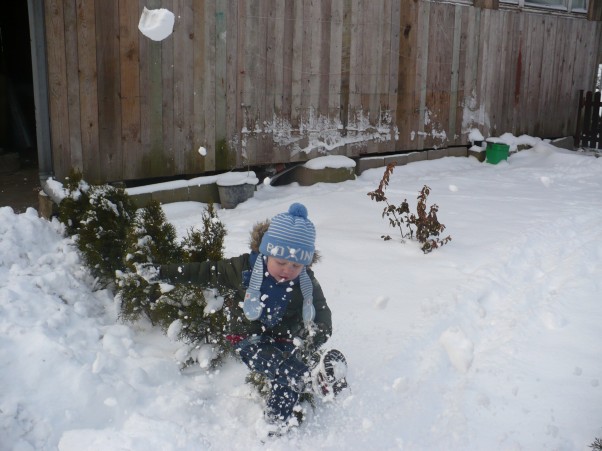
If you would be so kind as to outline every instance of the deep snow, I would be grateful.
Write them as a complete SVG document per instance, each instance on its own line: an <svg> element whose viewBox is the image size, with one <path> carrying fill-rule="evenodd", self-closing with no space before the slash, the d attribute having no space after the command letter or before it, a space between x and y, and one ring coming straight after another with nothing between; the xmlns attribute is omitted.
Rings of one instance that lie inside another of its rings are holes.
<svg viewBox="0 0 602 451"><path fill-rule="evenodd" d="M512 155L508 161L494 166L471 158L447 158L396 167L386 196L397 204L405 198L413 205L424 183L433 188L428 202L440 205L439 218L453 239L449 244L425 256L416 242L382 241L379 235L396 233L381 217L382 206L365 195L377 186L384 169L368 170L354 181L305 187L259 185L256 196L232 210L217 210L227 229L226 256L246 251L252 224L286 210L292 201L304 202L317 229L317 245L324 259L314 268L333 312L334 334L329 344L342 350L350 363L351 392L335 403L318 405L304 424L288 437L260 444L254 426L262 411L261 402L245 382L245 367L233 360L212 374L200 368L181 374L176 359L180 345L144 323L120 324L113 298L107 290L95 290L69 238L63 238L61 224L38 219L36 210L17 215L8 207L0 207L0 450L247 450L251 449L440 450L585 450L602 432L602 324L602 159L557 149L538 140L534 148ZM163 206L181 236L201 220L203 204L181 203Z"/></svg>

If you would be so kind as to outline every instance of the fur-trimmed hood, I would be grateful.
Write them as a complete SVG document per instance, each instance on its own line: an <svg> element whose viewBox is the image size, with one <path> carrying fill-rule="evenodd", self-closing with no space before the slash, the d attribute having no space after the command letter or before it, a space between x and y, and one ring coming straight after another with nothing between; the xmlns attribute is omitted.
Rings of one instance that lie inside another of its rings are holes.
<svg viewBox="0 0 602 451"><path fill-rule="evenodd" d="M268 229L270 224L270 220L264 220L266 221L259 222L254 225L250 233L250 249L254 252L259 252L259 247L262 239L264 235ZM308 266L311 266L316 263L320 261L321 256L318 250L315 250L311 264Z"/></svg>

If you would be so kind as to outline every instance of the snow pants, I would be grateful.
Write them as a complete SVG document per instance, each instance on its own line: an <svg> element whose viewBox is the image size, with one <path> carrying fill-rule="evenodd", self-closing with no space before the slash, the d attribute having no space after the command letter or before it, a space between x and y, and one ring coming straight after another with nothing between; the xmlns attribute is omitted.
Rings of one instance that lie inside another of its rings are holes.
<svg viewBox="0 0 602 451"><path fill-rule="evenodd" d="M288 420L305 386L305 380L309 375L308 366L298 359L294 352L295 346L289 342L277 342L271 337L260 335L247 338L239 342L236 347L239 354L244 362L250 369L266 376L271 384L271 393L267 402L266 415L269 420L283 422Z"/></svg>

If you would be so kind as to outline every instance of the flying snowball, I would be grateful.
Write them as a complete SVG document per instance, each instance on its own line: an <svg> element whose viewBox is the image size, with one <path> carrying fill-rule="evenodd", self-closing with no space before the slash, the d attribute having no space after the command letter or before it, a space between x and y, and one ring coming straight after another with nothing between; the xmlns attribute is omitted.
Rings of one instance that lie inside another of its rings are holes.
<svg viewBox="0 0 602 451"><path fill-rule="evenodd" d="M458 191L458 187L456 185L450 184L449 186L449 190L453 192L457 192Z"/></svg>
<svg viewBox="0 0 602 451"><path fill-rule="evenodd" d="M155 41L161 41L168 37L173 31L175 21L175 17L173 13L166 9L156 9L150 10L144 7L138 26L139 30L147 37Z"/></svg>
<svg viewBox="0 0 602 451"><path fill-rule="evenodd" d="M203 157L207 155L207 151L205 147L201 146L202 147L199 147L198 152L202 157L203 155Z"/></svg>

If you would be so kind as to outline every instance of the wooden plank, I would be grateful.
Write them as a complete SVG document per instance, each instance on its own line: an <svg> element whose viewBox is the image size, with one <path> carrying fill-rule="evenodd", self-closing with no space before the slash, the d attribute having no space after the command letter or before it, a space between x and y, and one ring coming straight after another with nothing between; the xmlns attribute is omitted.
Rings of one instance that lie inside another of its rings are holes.
<svg viewBox="0 0 602 451"><path fill-rule="evenodd" d="M416 89L416 75L415 64L417 53L417 44L419 31L418 26L418 5L410 1L409 5L403 5L400 9L400 28L398 60L399 73L397 83L396 123L399 133L398 149L415 149L414 135L418 122L418 114L415 107Z"/></svg>
<svg viewBox="0 0 602 451"><path fill-rule="evenodd" d="M67 99L69 115L69 133L70 167L80 172L83 171L82 138L81 131L80 94L79 85L77 27L77 10L75 0L66 0L63 5L64 9L65 33L65 49L66 67Z"/></svg>
<svg viewBox="0 0 602 451"><path fill-rule="evenodd" d="M274 117L282 118L282 107L284 95L284 88L283 84L284 74L284 47L285 27L284 18L286 2L275 0L268 0L267 36L266 41L266 81L267 91L265 108L269 116L265 119L270 123L274 122ZM270 110L273 114L269 114Z"/></svg>
<svg viewBox="0 0 602 451"><path fill-rule="evenodd" d="M118 0L108 0L103 2L95 2L96 30L98 101L99 135L100 170L103 179L113 181L123 179L123 167L121 131L120 77Z"/></svg>
<svg viewBox="0 0 602 451"><path fill-rule="evenodd" d="M416 134L415 145L417 149L425 149L425 123L427 90L428 88L427 81L429 54L430 13L431 3L420 3L419 7L418 22L419 33L417 39L416 68L416 83L415 87L417 94L414 99L415 103L414 106L418 113L418 119L417 128L412 132Z"/></svg>
<svg viewBox="0 0 602 451"><path fill-rule="evenodd" d="M68 91L66 84L67 72L65 53L65 33L63 3L57 0L45 1L45 17L47 52L47 58L54 63L48 65L49 110L52 119L51 124L51 142L53 157L53 163L55 174L62 177L68 174L71 166L69 130Z"/></svg>
<svg viewBox="0 0 602 451"><path fill-rule="evenodd" d="M226 39L227 25L227 2L224 0L216 0L215 13L215 110L215 130L216 152L216 167L219 169L227 169L231 166L226 131L226 89L227 67Z"/></svg>
<svg viewBox="0 0 602 451"><path fill-rule="evenodd" d="M203 90L202 94L203 98L204 137L208 153L205 159L206 169L211 170L216 170L221 169L222 162L217 163L221 156L218 157L218 144L222 146L226 143L217 141L216 134L216 71L215 67L216 55L216 5L215 1L211 0L204 3L204 23L203 28L204 38L204 59Z"/></svg>
<svg viewBox="0 0 602 451"><path fill-rule="evenodd" d="M192 124L194 108L193 96L191 95L194 89L193 56L194 17L190 2L185 0L175 0L172 11L175 16L174 30L171 36L165 39L173 41L173 143L174 173L179 174L191 173L196 159L201 157L192 148ZM225 114L220 119L225 123Z"/></svg>
<svg viewBox="0 0 602 451"><path fill-rule="evenodd" d="M163 162L165 166L163 171L165 175L177 175L175 163L174 129L174 38L171 36L160 42L161 46L162 96L162 136L163 144L162 148ZM174 0L162 0L162 7L171 11L174 9Z"/></svg>
<svg viewBox="0 0 602 451"><path fill-rule="evenodd" d="M143 178L145 176L142 163L141 142L140 76L139 39L138 33L139 7L138 2L119 2L119 16L120 72L121 121L122 127L121 137L123 153L123 179L129 179Z"/></svg>
<svg viewBox="0 0 602 451"><path fill-rule="evenodd" d="M559 84L562 88L560 96L562 105L569 105L573 106L577 105L577 98L573 96L573 90L576 89L573 83L573 73L580 47L580 44L574 39L566 39L563 48L563 70L560 79ZM575 37L577 30L581 25L579 21L570 19L567 23L568 32L568 36ZM574 127L571 125L575 123L569 115L565 123L564 134L570 134L574 133Z"/></svg>
<svg viewBox="0 0 602 451"><path fill-rule="evenodd" d="M390 40L388 74L388 94L387 107L390 114L391 128L391 139L389 143L387 151L395 151L397 147L398 131L396 124L397 112L398 85L397 80L399 76L400 68L399 63L401 27L400 20L401 0L392 0L390 11Z"/></svg>
<svg viewBox="0 0 602 451"><path fill-rule="evenodd" d="M358 88L360 101L361 118L356 118L363 122L364 118L373 123L374 112L370 110L373 106L370 99L376 90L375 58L374 54L376 50L375 45L377 31L372 24L375 23L374 13L377 6L380 2L374 2L367 0L361 0L358 11L360 15L357 19L361 24L359 28L361 44L361 52L358 56L359 67L357 67L358 80L359 80Z"/></svg>
<svg viewBox="0 0 602 451"><path fill-rule="evenodd" d="M340 98L339 102L341 107L340 116L340 120L343 128L342 135L346 137L347 131L347 127L349 120L350 94L351 51L352 35L352 0L343 0L343 14L341 36L341 71L340 94Z"/></svg>
<svg viewBox="0 0 602 451"><path fill-rule="evenodd" d="M454 5L438 3L433 3L430 9L429 21L428 54L427 58L428 64L426 72L427 76L427 89L425 99L425 121L424 130L426 134L423 145L427 148L439 148L447 145L447 128L449 124L449 108L450 101L449 96L451 81L451 72L453 52L453 30L455 19L455 10Z"/></svg>
<svg viewBox="0 0 602 451"><path fill-rule="evenodd" d="M374 39L372 45L373 50L372 55L373 63L367 68L371 78L371 88L369 105L370 119L370 125L378 130L382 128L383 122L387 120L388 114L388 100L389 96L388 81L390 58L389 54L391 38L389 20L391 5L390 0L384 0L380 2L373 2L371 5L371 18L368 26L374 30ZM370 154L382 152L386 148L386 144L377 139L372 138L367 142L366 153Z"/></svg>
<svg viewBox="0 0 602 451"><path fill-rule="evenodd" d="M309 120L311 100L312 84L312 39L313 31L311 22L312 20L312 14L311 3L303 2L303 10L302 21L303 35L301 46L302 51L301 56L302 65L301 68L301 82L300 117L302 122L306 122Z"/></svg>
<svg viewBox="0 0 602 451"><path fill-rule="evenodd" d="M261 53L259 47L259 37L256 31L259 25L258 11L252 1L239 2L240 14L239 18L240 34L239 61L241 65L240 73L242 77L240 81L242 90L242 99L243 117L241 137L242 143L240 158L240 162L250 154L255 158L259 157L258 143L256 136L256 126L260 123L259 118L260 111L264 108L258 104L263 102L263 96L258 96L260 89L257 85L258 81L258 65L265 67L265 61L259 61ZM220 162L217 167L222 167Z"/></svg>
<svg viewBox="0 0 602 451"><path fill-rule="evenodd" d="M551 69L558 67L556 62L555 43L555 36L557 33L557 26L558 18L554 16L544 16L542 23L542 29L543 33L539 38L543 39L542 52L542 69L540 73L540 81L538 85L538 95L536 98L538 102L536 113L536 118L537 128L536 130L537 136L548 137L553 137L551 134L555 128L554 123L555 112L550 109L551 98L556 95L555 86L552 86L553 78L553 74L558 71Z"/></svg>
<svg viewBox="0 0 602 451"><path fill-rule="evenodd" d="M361 109L362 104L361 93L361 75L363 71L362 29L363 25L362 15L363 11L362 7L364 3L360 0L352 0L351 9L350 63L349 64L350 69L349 74L349 100L348 104L349 124L356 122L356 112Z"/></svg>
<svg viewBox="0 0 602 451"><path fill-rule="evenodd" d="M252 38L256 41L255 50L253 56L256 63L254 73L256 115L255 122L255 131L257 138L257 147L254 154L248 154L242 162L245 165L252 164L256 161L266 165L270 163L272 151L271 144L266 138L263 132L263 125L266 120L271 119L271 113L269 114L264 100L270 88L266 85L266 56L267 50L266 46L267 30L268 4L264 1L259 3L259 7L255 4L254 12L256 27L252 34Z"/></svg>
<svg viewBox="0 0 602 451"><path fill-rule="evenodd" d="M205 107L203 100L204 92L204 76L206 55L205 40L205 0L193 0L192 6L194 15L193 20L193 46L192 61L193 65L192 69L193 75L193 111L192 136L192 148L194 153L202 146L207 152L205 156L199 155L193 162L191 169L194 173L203 173L211 167L211 162L215 155L213 145L209 146L205 134L205 124L204 119L206 114Z"/></svg>
<svg viewBox="0 0 602 451"><path fill-rule="evenodd" d="M479 107L479 100L477 96L478 82L478 71L480 64L476 64L475 61L480 61L479 53L481 10L476 8L468 8L466 22L466 37L465 52L460 65L461 69L462 89L462 130L468 133L472 129L478 129L483 133L483 127L479 123L478 117Z"/></svg>
<svg viewBox="0 0 602 451"><path fill-rule="evenodd" d="M293 70L293 38L295 26L294 19L294 0L286 0L277 2L283 6L282 15L283 32L282 39L282 91L282 98L279 107L280 115L290 121L292 118L292 92Z"/></svg>
<svg viewBox="0 0 602 451"><path fill-rule="evenodd" d="M164 176L168 167L167 161L168 157L164 155L163 130L163 98L162 43L149 39L141 33L139 34L140 68L141 150L141 169L146 177L155 177ZM161 0L139 0L139 14L142 13L144 7L155 9L161 7Z"/></svg>
<svg viewBox="0 0 602 451"><path fill-rule="evenodd" d="M96 28L94 4L84 0L76 0L77 16L78 49L79 81L81 105L80 109L81 117L82 150L83 170L87 181L91 183L100 183L107 180L101 172L100 167L98 100L97 81L96 36Z"/></svg>
<svg viewBox="0 0 602 451"><path fill-rule="evenodd" d="M504 11L496 10L490 10L490 27L488 31L490 38L489 42L491 59L490 60L491 64L486 68L487 74L487 96L486 101L487 109L489 113L490 131L490 136L499 136L505 132L501 124L503 120L504 112L502 111L503 99L503 67L503 55L505 43L510 41L499 39L500 36L505 36L506 18Z"/></svg>
<svg viewBox="0 0 602 451"><path fill-rule="evenodd" d="M591 69L593 64L589 63L590 58L595 62L595 57L593 53L595 47L592 40L596 35L589 26L590 22L580 23L576 30L574 37L578 47L575 51L576 56L570 85L572 90L568 94L568 105L577 105L578 97L577 93L579 89L589 90L593 83L592 79L593 75ZM573 114L569 126L575 131L575 114Z"/></svg>
<svg viewBox="0 0 602 451"><path fill-rule="evenodd" d="M504 17L505 26L502 32L508 39L503 47L501 58L501 65L502 63L500 90L502 91L500 98L501 116L499 124L499 129L503 132L513 132L514 101L513 100L515 87L517 63L516 56L517 42L518 42L516 30L517 20L517 11L499 11Z"/></svg>
<svg viewBox="0 0 602 451"><path fill-rule="evenodd" d="M330 11L330 19L329 64L325 69L329 72L328 87L328 105L329 117L341 121L341 96L340 94L342 82L342 52L344 9L345 0L332 0Z"/></svg>
<svg viewBox="0 0 602 451"><path fill-rule="evenodd" d="M562 65L563 56L562 52L564 39L566 39L566 20L562 17L556 16L553 26L553 34L550 45L551 47L549 51L553 54L553 67L558 68L557 70L549 70L549 61L545 61L547 69L543 72L549 82L546 85L546 91L544 96L546 100L545 105L542 101L540 105L540 114L547 115L548 119L546 120L545 125L550 134L555 134L558 136L565 136L560 132L564 126L562 115L558 113L564 109L558 102L559 95L562 88L559 84L560 73L562 72L563 64ZM544 72L552 72L548 75Z"/></svg>
<svg viewBox="0 0 602 451"><path fill-rule="evenodd" d="M238 0L227 0L225 7L226 9L226 70L226 125L225 134L231 154L240 155L241 153L239 136L240 128L240 120L241 116L240 99L237 88L238 72L238 44L239 40L238 11Z"/></svg>
<svg viewBox="0 0 602 451"><path fill-rule="evenodd" d="M329 108L329 103L330 85L329 87L330 73L331 45L332 41L331 28L332 16L332 0L323 0L316 4L321 8L314 13L319 14L318 18L320 26L320 32L319 41L315 40L319 43L317 50L319 56L318 63L318 101L316 105L319 116L324 116L330 120L331 116Z"/></svg>
<svg viewBox="0 0 602 451"><path fill-rule="evenodd" d="M527 45L529 50L528 59L526 67L527 71L526 78L526 101L525 110L526 114L525 121L528 121L527 134L538 137L541 130L541 123L537 117L538 110L537 101L540 92L543 52L543 42L539 37L544 35L544 18L540 15L531 15L528 22L529 24Z"/></svg>
<svg viewBox="0 0 602 451"><path fill-rule="evenodd" d="M292 21L291 26L293 30L292 41L292 60L291 101L291 123L292 127L297 129L302 126L303 118L302 107L304 66L303 61L304 47L303 49L304 29L305 24L303 20L304 14L304 2L300 1L293 2L292 17Z"/></svg>
<svg viewBox="0 0 602 451"><path fill-rule="evenodd" d="M525 134L527 129L523 128L522 116L524 104L524 86L526 54L526 35L525 14L519 14L516 18L516 26L515 30L516 42L516 62L514 78L515 77L513 97L513 118L512 129L515 135L520 135Z"/></svg>
<svg viewBox="0 0 602 451"><path fill-rule="evenodd" d="M490 44L491 10L482 10L480 17L479 30L479 44L477 57L479 62L477 66L477 79L476 92L477 106L476 121L482 131L485 138L491 136L491 126L488 114L489 110L488 97L488 69L494 62L495 55L492 56L490 52Z"/></svg>
<svg viewBox="0 0 602 451"><path fill-rule="evenodd" d="M462 43L463 30L462 25L462 10L466 8L459 5L455 5L454 10L454 24L450 34L453 36L452 47L451 73L449 89L450 94L449 101L449 108L447 130L447 138L449 144L457 144L460 136L458 132L457 121L458 90L460 67L460 50Z"/></svg>
<svg viewBox="0 0 602 451"><path fill-rule="evenodd" d="M468 129L465 125L464 109L469 107L465 94L466 90L466 78L467 52L469 40L469 13L472 8L465 6L460 6L456 11L458 18L455 24L458 28L454 30L455 35L453 44L454 52L452 67L455 65L457 73L452 73L452 97L450 100L450 130L453 132L453 140L449 145L464 145L468 143ZM451 111L454 107L454 112Z"/></svg>

